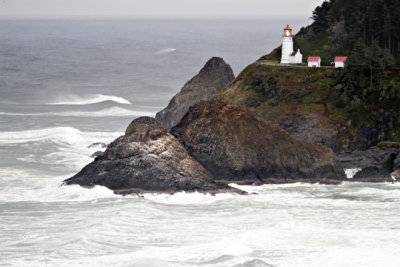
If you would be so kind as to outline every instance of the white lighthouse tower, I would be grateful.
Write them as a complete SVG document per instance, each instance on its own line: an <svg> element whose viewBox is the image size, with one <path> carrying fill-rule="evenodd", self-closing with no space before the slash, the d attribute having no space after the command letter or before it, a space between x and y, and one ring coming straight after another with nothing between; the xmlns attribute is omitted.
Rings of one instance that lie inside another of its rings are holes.
<svg viewBox="0 0 400 267"><path fill-rule="evenodd" d="M281 64L289 64L290 62L289 58L294 51L293 37L292 33L292 29L291 29L288 24L287 26L284 30L282 47L282 51Z"/></svg>

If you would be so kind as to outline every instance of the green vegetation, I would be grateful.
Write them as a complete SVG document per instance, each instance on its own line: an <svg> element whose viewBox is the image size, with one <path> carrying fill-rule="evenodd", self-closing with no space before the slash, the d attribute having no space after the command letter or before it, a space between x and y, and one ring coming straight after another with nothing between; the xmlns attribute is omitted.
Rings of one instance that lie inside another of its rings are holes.
<svg viewBox="0 0 400 267"><path fill-rule="evenodd" d="M281 58L282 50L282 46L278 46L280 47L275 48L271 53L260 58L259 60L266 60L280 62Z"/></svg>
<svg viewBox="0 0 400 267"><path fill-rule="evenodd" d="M293 114L297 114L309 119L317 113L321 124L329 128L342 129L338 139L343 144L361 142L368 143L364 134L367 130L361 130L361 134L359 129L376 128L385 136L390 136L396 140L400 139L400 68L392 67L373 66L373 75L371 79L369 66L350 66L344 69L326 68L311 68L292 66L277 66L266 64L262 61L249 65L228 88L220 93L217 97L227 103L240 105L247 108L268 121L277 123L282 119L286 120Z"/></svg>
<svg viewBox="0 0 400 267"><path fill-rule="evenodd" d="M315 9L312 16L314 22L309 26L301 29L295 38L295 45L301 49L305 57L313 55L317 55L321 56L324 64L328 64L338 55L349 56L349 64L369 65L374 64L387 65L400 64L400 0L330 0L322 2L324 3Z"/></svg>

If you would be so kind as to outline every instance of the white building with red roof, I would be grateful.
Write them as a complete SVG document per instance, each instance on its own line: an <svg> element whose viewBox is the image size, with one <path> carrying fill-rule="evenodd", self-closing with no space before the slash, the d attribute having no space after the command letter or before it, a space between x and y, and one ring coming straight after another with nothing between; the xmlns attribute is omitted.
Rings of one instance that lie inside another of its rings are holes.
<svg viewBox="0 0 400 267"><path fill-rule="evenodd" d="M318 56L309 56L307 62L308 60L308 67L319 67L317 68L321 67L321 58Z"/></svg>
<svg viewBox="0 0 400 267"><path fill-rule="evenodd" d="M300 52L300 50L294 51L294 45L293 38L292 29L288 24L287 26L284 30L282 48L281 64L301 64L302 62L302 55Z"/></svg>
<svg viewBox="0 0 400 267"><path fill-rule="evenodd" d="M335 63L335 68L344 68L346 66L347 58L346 56L337 56L336 58L335 56L334 65Z"/></svg>

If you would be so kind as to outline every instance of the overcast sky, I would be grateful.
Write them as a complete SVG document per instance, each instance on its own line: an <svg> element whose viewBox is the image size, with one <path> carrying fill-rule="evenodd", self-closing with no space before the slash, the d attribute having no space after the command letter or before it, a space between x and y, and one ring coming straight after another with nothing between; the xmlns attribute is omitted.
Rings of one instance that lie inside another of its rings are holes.
<svg viewBox="0 0 400 267"><path fill-rule="evenodd" d="M308 18L315 7L323 2L323 0L0 0L0 16L108 16L113 17L117 16L128 17L222 17L237 17L274 18L279 17Z"/></svg>

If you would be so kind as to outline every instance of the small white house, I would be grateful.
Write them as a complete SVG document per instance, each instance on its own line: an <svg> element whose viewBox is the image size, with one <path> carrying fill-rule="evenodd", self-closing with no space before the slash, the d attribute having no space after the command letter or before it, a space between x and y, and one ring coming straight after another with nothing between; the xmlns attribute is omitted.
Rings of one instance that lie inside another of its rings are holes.
<svg viewBox="0 0 400 267"><path fill-rule="evenodd" d="M293 53L290 54L289 59L289 64L302 64L303 55L300 53L300 49L297 49L299 50L293 52Z"/></svg>
<svg viewBox="0 0 400 267"><path fill-rule="evenodd" d="M346 65L347 57L343 56L337 56L339 57L335 57L334 64L335 64L335 68L344 68Z"/></svg>
<svg viewBox="0 0 400 267"><path fill-rule="evenodd" d="M321 67L321 58L317 56L309 56L307 62L308 60L308 67L317 67L317 68Z"/></svg>

